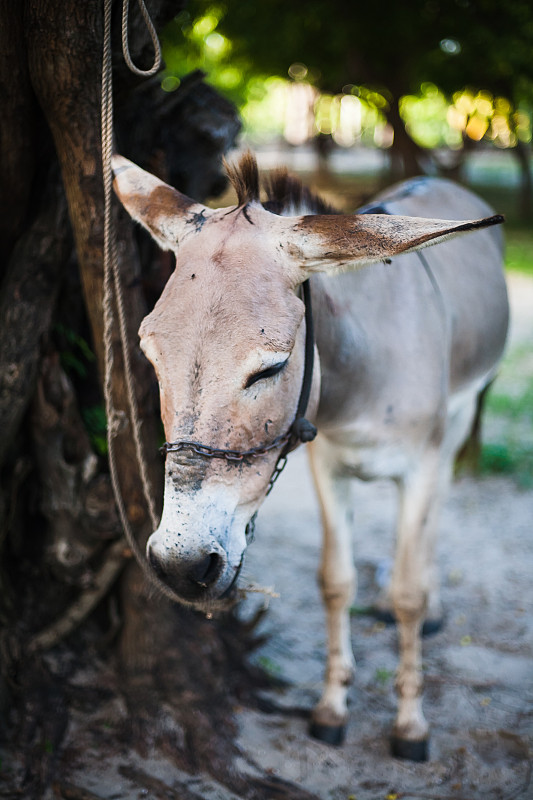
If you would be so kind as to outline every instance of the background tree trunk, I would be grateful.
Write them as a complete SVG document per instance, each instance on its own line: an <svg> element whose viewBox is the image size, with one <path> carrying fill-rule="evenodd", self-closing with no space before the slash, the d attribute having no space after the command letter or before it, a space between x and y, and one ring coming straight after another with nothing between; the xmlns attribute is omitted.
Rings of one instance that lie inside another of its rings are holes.
<svg viewBox="0 0 533 800"><path fill-rule="evenodd" d="M82 797L85 790L68 785L69 719L88 691L69 681L83 669L94 683L91 707L102 695L102 683L126 700L128 712L110 723L117 738L140 750L154 744L184 770L210 772L244 798L269 797L271 783L261 778L245 780L234 769L232 703L252 697L259 678L246 667L245 654L251 643L233 618L212 622L153 597L122 543L106 466L102 419L103 330L102 291L103 200L100 140L100 99L103 4L101 0L0 0L0 71L4 100L0 124L0 321L0 541L1 701L7 722L1 734L11 768L0 777L0 787L28 798L43 798L53 782L57 796ZM199 200L224 186L219 161L224 150L231 146L240 126L234 109L194 74L171 99L162 94L157 80L143 84L128 72L118 52L119 9L115 3L114 35L117 138L124 153ZM141 249L151 265L141 269L138 241L130 222L115 203L114 211L134 373L149 470L158 502L161 494L162 463L157 450L159 427L157 388L152 371L137 345L137 329L148 307L160 291L171 266L141 235ZM140 543L151 531L127 425L116 442L117 461L128 516ZM130 45L136 61L150 63L150 43L138 14L131 8ZM158 28L182 8L182 0L151 0L150 13ZM124 375L117 350L113 383L114 407L126 411ZM275 786L276 797L305 798L306 794L280 783ZM148 773L137 782L155 792Z"/></svg>
<svg viewBox="0 0 533 800"><path fill-rule="evenodd" d="M398 100L401 95L397 94L390 101L387 119L394 131L394 138L390 153L391 158L389 182L394 182L419 175L424 173L421 161L424 156L424 151L411 137L405 128L405 124L400 114Z"/></svg>

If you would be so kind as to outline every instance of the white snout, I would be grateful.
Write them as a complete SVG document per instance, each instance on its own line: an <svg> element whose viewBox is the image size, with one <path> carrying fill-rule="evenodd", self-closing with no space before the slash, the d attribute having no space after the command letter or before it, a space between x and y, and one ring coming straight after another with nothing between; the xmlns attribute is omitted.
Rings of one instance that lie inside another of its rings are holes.
<svg viewBox="0 0 533 800"><path fill-rule="evenodd" d="M230 491L220 487L202 488L185 492L178 491L173 483L169 482L165 488L164 507L160 525L147 542L147 558L158 575L183 600L192 603L218 599L230 588L237 576L242 563L246 544L245 532L248 519L245 511L239 511L236 498Z"/></svg>

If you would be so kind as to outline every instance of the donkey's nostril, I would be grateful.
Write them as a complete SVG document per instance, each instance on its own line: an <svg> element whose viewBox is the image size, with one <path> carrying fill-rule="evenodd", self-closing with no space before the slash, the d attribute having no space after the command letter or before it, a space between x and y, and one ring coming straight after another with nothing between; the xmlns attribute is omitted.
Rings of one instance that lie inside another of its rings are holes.
<svg viewBox="0 0 533 800"><path fill-rule="evenodd" d="M189 576L193 581L201 586L206 587L212 584L216 581L220 574L222 566L222 561L219 553L213 552L208 555L203 559L197 562L189 571Z"/></svg>
<svg viewBox="0 0 533 800"><path fill-rule="evenodd" d="M210 592L214 591L226 568L226 560L224 552L209 551L197 552L194 558L169 558L166 550L160 551L150 545L147 549L147 555L149 562L157 577L165 583L181 598L192 601L199 600Z"/></svg>

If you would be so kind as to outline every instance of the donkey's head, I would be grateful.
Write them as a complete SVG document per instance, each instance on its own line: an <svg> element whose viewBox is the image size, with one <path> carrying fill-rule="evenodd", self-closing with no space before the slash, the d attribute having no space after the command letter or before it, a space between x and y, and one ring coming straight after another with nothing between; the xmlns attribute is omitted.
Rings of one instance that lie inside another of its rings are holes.
<svg viewBox="0 0 533 800"><path fill-rule="evenodd" d="M303 301L299 298L299 285L314 272L337 272L384 260L463 230L470 230L478 224L373 215L350 216L324 215L283 217L266 210L259 202L257 169L252 156L247 156L232 176L238 195L238 206L215 211L195 202L120 156L114 159L115 191L132 217L146 227L162 248L175 251L176 268L153 311L144 320L140 329L141 347L155 368L160 388L162 416L167 442L196 442L216 450L247 451L269 445L288 432L296 414L304 370L305 328ZM146 555L157 573L185 602L200 603L219 598L231 587L239 571L245 550L247 525L264 498L283 443L258 456L235 461L204 456L190 447L168 451L166 456L164 508L160 524L149 540ZM313 419L319 400L320 367L316 358L307 416Z"/></svg>

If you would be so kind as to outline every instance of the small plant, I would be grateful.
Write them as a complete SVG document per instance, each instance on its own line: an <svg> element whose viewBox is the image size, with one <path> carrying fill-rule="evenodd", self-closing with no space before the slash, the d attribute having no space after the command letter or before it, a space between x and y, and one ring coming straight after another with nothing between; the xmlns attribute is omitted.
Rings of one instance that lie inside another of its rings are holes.
<svg viewBox="0 0 533 800"><path fill-rule="evenodd" d="M267 673L273 677L279 677L282 671L281 667L275 662L267 656L262 656L258 658L258 663Z"/></svg>
<svg viewBox="0 0 533 800"><path fill-rule="evenodd" d="M394 676L394 671L383 668L377 668L374 675L374 680L379 686L384 687L392 680Z"/></svg>

